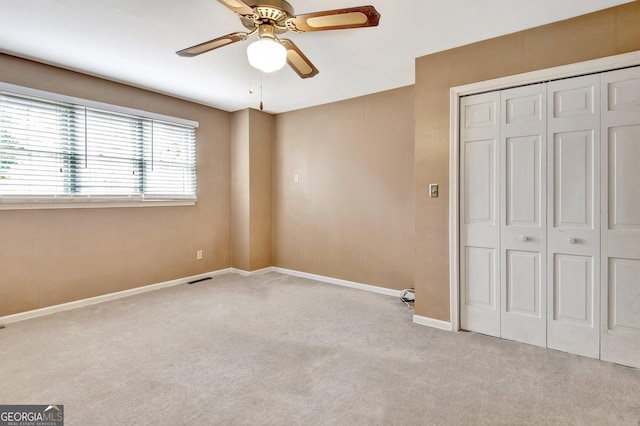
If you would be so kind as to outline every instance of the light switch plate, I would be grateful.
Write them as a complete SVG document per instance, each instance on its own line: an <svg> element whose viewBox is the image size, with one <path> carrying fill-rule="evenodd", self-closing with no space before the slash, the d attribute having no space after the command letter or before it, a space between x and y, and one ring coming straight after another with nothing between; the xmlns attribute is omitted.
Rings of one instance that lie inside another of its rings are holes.
<svg viewBox="0 0 640 426"><path fill-rule="evenodd" d="M429 197L432 198L437 198L438 196L438 184L430 184L429 187Z"/></svg>

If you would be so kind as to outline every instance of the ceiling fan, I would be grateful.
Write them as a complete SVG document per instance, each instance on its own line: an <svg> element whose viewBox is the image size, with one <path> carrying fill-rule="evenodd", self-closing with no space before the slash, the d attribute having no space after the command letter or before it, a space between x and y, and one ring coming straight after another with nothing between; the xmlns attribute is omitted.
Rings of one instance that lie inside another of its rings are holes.
<svg viewBox="0 0 640 426"><path fill-rule="evenodd" d="M277 36L288 31L299 32L307 32L368 27L377 26L381 16L373 6L362 6L295 15L293 7L286 0L217 0L236 14L249 32L234 32L176 52L179 56L192 57L248 38L257 33L259 39L248 47L247 53L251 65L265 72L270 72L281 68L286 63L302 78L311 78L320 72L291 40L281 38Z"/></svg>

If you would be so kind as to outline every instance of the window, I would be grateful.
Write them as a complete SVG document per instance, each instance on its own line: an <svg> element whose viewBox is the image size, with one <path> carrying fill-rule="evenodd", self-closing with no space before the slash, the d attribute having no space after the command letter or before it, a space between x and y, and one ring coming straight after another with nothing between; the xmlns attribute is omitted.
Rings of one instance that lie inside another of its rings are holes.
<svg viewBox="0 0 640 426"><path fill-rule="evenodd" d="M103 104L84 105L65 101L61 95L53 99L0 90L0 205L16 203L99 202L146 201L189 201L192 205L196 198L195 137L196 124L184 120L131 114L131 110L118 107L109 108Z"/></svg>

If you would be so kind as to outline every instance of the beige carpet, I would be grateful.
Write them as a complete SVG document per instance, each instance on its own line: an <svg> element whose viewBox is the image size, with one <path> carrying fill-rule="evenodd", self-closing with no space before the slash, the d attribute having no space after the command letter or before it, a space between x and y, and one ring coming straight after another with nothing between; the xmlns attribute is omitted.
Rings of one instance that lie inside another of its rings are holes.
<svg viewBox="0 0 640 426"><path fill-rule="evenodd" d="M472 425L491 424L518 425L640 425L640 370L470 333L450 333L412 324L412 311L397 299L273 273L247 278L231 274L193 285L183 285L9 325L0 331L0 404L64 404L66 425Z"/></svg>

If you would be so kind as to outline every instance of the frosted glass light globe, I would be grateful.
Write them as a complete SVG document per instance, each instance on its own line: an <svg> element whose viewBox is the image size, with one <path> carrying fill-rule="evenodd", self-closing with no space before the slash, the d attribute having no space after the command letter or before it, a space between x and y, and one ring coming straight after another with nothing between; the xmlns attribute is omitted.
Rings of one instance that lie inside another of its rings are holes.
<svg viewBox="0 0 640 426"><path fill-rule="evenodd" d="M247 49L247 54L250 65L266 73L274 72L280 69L285 65L287 53L285 47L276 41L270 38L262 38L250 44Z"/></svg>

